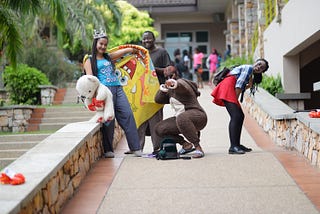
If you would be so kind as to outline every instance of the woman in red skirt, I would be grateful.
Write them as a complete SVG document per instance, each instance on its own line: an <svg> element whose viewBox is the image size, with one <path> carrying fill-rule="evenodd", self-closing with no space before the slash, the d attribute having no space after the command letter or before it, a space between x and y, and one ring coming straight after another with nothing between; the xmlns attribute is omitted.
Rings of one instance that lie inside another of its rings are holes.
<svg viewBox="0 0 320 214"><path fill-rule="evenodd" d="M233 68L229 73L226 78L219 83L213 90L211 94L213 97L213 103L220 106L225 106L230 116L229 129L230 146L229 150L229 154L245 154L245 152L249 152L253 150L240 144L240 140L244 116L241 106L238 100L240 94L244 91L252 86L253 82L252 74L256 74L260 75L264 72L267 71L269 67L268 62L264 59L259 59L252 65L243 65Z"/></svg>

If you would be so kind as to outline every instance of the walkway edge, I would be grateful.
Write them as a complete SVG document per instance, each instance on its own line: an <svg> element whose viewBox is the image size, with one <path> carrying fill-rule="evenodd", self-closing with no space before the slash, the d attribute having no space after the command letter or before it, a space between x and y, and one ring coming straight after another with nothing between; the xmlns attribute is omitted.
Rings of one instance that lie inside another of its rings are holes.
<svg viewBox="0 0 320 214"><path fill-rule="evenodd" d="M313 204L314 204L318 211L320 211L320 194L319 196L320 188L320 170L311 165L310 161L309 161L302 155L295 151L287 150L286 149L276 145L271 139L251 116L247 111L247 109L244 109L245 117L244 126L257 145L262 149L266 151L271 152L278 160L282 164L284 168L296 183L299 187L306 195Z"/></svg>

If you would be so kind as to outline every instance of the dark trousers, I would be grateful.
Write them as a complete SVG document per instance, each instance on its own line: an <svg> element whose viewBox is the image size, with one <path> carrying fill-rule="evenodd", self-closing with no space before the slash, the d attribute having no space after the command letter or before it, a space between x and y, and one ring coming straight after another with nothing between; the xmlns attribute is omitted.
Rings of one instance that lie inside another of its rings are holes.
<svg viewBox="0 0 320 214"><path fill-rule="evenodd" d="M229 128L229 135L231 147L240 145L240 140L243 122L244 120L244 114L241 107L234 103L224 100L224 103L228 112L230 117Z"/></svg>
<svg viewBox="0 0 320 214"><path fill-rule="evenodd" d="M109 88L113 95L113 101L115 113L115 117L118 123L123 130L125 134L128 146L131 151L136 151L140 150L139 137L135 121L134 116L129 103L126 95L123 90L122 86L113 86ZM113 142L115 126L115 120L103 124L102 128L103 138L103 144L104 152L113 151Z"/></svg>

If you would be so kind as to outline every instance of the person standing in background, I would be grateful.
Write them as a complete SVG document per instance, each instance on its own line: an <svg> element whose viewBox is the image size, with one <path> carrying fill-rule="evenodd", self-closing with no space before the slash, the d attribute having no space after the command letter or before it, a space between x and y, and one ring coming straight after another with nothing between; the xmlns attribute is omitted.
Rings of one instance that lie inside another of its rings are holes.
<svg viewBox="0 0 320 214"><path fill-rule="evenodd" d="M216 71L218 71L220 67L222 59L221 54L217 51L216 51L218 59L218 63L216 65Z"/></svg>
<svg viewBox="0 0 320 214"><path fill-rule="evenodd" d="M212 85L212 82L215 71L216 73L218 62L219 64L218 58L218 54L215 48L212 48L212 52L210 54L207 59L207 64L206 62L208 69L209 67L209 85Z"/></svg>
<svg viewBox="0 0 320 214"><path fill-rule="evenodd" d="M181 53L179 48L177 49L175 49L174 52L174 62L177 64L181 62Z"/></svg>
<svg viewBox="0 0 320 214"><path fill-rule="evenodd" d="M142 46L146 48L149 52L152 61L158 78L159 84L165 84L165 76L170 76L169 71L166 67L170 66L171 62L170 57L168 53L164 48L158 47L155 44L155 37L153 32L149 31L145 31L142 36ZM143 150L145 142L145 138L148 133L150 133L153 146L153 154L157 154L160 149L160 143L161 139L155 139L158 137L155 133L155 126L158 122L163 120L163 108L162 108L153 115L153 116L139 126L138 129L139 138L141 150ZM130 153L131 151L126 152Z"/></svg>
<svg viewBox="0 0 320 214"><path fill-rule="evenodd" d="M203 56L204 56L202 52L201 53L198 47L196 48L195 49L195 53L193 55L193 65L194 71L196 75L197 79L197 83L199 88L203 88L202 72L203 70L202 66L202 62Z"/></svg>
<svg viewBox="0 0 320 214"><path fill-rule="evenodd" d="M190 59L189 54L187 50L183 50L183 54L182 58L184 65L186 69L186 72L182 74L184 75L182 77L189 80L192 80L192 74L190 72Z"/></svg>
<svg viewBox="0 0 320 214"><path fill-rule="evenodd" d="M179 49L175 49L174 54L174 64L177 69L179 77L182 77L183 73L184 71L185 73L185 68L181 55L180 49L178 48Z"/></svg>
<svg viewBox="0 0 320 214"><path fill-rule="evenodd" d="M228 44L227 47L226 51L225 51L223 60L225 61L229 58L231 57L231 46L232 45Z"/></svg>

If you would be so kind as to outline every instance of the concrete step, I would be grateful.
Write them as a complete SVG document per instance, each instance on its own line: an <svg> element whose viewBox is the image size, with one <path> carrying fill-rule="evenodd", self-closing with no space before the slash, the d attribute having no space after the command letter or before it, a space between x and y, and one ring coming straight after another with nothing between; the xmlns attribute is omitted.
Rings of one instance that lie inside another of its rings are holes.
<svg viewBox="0 0 320 214"><path fill-rule="evenodd" d="M12 159L10 158L16 159L18 158L26 152L29 150L26 149L14 149L10 150L0 150L0 159L3 158L8 158Z"/></svg>
<svg viewBox="0 0 320 214"><path fill-rule="evenodd" d="M76 86L76 81L71 82L67 83L67 88L75 88Z"/></svg>
<svg viewBox="0 0 320 214"><path fill-rule="evenodd" d="M78 122L87 121L94 115L82 116L73 117L69 115L66 115L66 117L62 117L59 115L60 117L47 117L42 119L41 122L42 124L53 123L61 122L64 123L69 123Z"/></svg>
<svg viewBox="0 0 320 214"><path fill-rule="evenodd" d="M41 141L50 135L51 134L46 133L44 134L16 134L4 135L0 135L0 142L24 142L22 141L29 142L37 142Z"/></svg>
<svg viewBox="0 0 320 214"><path fill-rule="evenodd" d="M63 111L51 112L46 112L43 117L41 121L46 118L54 118L69 117L73 118L74 117L92 117L95 113L88 110L83 111L75 110L71 111L67 112L69 111L61 112Z"/></svg>
<svg viewBox="0 0 320 214"><path fill-rule="evenodd" d="M83 106L78 106L80 107L71 107L47 108L45 113L43 114L42 123L47 123L46 120L47 119L56 118L59 120L60 118L63 122L65 120L62 118L74 118L74 120L67 120L70 122L86 121L90 119L90 118L94 116L95 112L90 111Z"/></svg>
<svg viewBox="0 0 320 214"><path fill-rule="evenodd" d="M54 132L60 129L69 123L57 122L55 123L43 123L39 124L39 131L50 131Z"/></svg>
<svg viewBox="0 0 320 214"><path fill-rule="evenodd" d="M62 104L77 104L79 102L78 97L78 93L75 88L75 86L73 87L68 87L66 90L65 96L64 97L64 101L63 99Z"/></svg>
<svg viewBox="0 0 320 214"><path fill-rule="evenodd" d="M79 102L77 97L74 96L70 97L66 96L64 100L63 102L62 100L62 104L77 104Z"/></svg>
<svg viewBox="0 0 320 214"><path fill-rule="evenodd" d="M0 158L0 170L4 168L10 164L17 159L15 158Z"/></svg>
<svg viewBox="0 0 320 214"><path fill-rule="evenodd" d="M50 107L46 108L44 113L53 112L66 112L75 111L73 110L78 111L87 111L84 105L85 104L78 104L78 105L62 106L58 106Z"/></svg>
<svg viewBox="0 0 320 214"><path fill-rule="evenodd" d="M16 134L4 135L0 135L0 169L4 168L26 152L30 149L37 145L40 142L52 134L50 133L43 134L39 133L37 134Z"/></svg>
<svg viewBox="0 0 320 214"><path fill-rule="evenodd" d="M30 149L39 143L39 141L26 141L22 142L18 141L20 142L0 142L0 150L4 150L21 149Z"/></svg>

